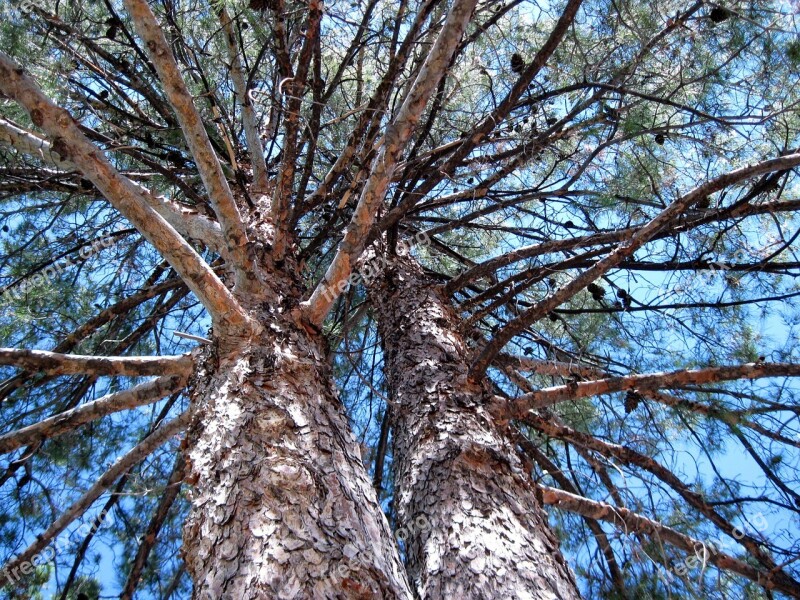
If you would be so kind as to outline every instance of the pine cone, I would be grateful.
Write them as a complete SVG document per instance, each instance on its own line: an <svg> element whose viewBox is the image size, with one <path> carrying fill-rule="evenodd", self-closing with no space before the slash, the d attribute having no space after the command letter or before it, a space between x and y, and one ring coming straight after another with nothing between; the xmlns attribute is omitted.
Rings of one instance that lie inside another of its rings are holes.
<svg viewBox="0 0 800 600"><path fill-rule="evenodd" d="M523 72L525 68L525 62L521 55L514 53L511 57L510 64L512 71L519 74Z"/></svg>
<svg viewBox="0 0 800 600"><path fill-rule="evenodd" d="M637 408L643 398L640 394L634 391L629 391L626 393L624 407L626 414L629 414Z"/></svg>
<svg viewBox="0 0 800 600"><path fill-rule="evenodd" d="M715 23L719 23L728 19L731 14L729 10L725 8L721 7L714 7L709 14L709 18Z"/></svg>

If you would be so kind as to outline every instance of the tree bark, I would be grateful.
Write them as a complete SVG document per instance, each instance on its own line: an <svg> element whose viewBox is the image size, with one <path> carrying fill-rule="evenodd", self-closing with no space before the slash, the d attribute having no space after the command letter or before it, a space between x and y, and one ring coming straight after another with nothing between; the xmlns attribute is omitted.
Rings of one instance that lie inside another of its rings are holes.
<svg viewBox="0 0 800 600"><path fill-rule="evenodd" d="M263 343L247 347L234 357L206 356L198 369L194 402L199 413L188 436L187 470L193 489L191 511L184 530L184 559L194 581L194 599L316 598L412 598L394 539L372 488L331 377L321 337L308 332L288 315L262 309L252 317L265 327Z"/></svg>
<svg viewBox="0 0 800 600"><path fill-rule="evenodd" d="M576 583L559 550L558 543L535 496L533 482L520 461L513 444L486 410L492 395L487 382L469 383L468 349L457 329L458 319L445 295L425 276L416 261L406 253L368 263L363 272L382 339L387 383L396 393L392 416L395 481L395 509L399 519L398 539L405 539L409 578L419 598L510 598L525 599L580 598Z"/></svg>

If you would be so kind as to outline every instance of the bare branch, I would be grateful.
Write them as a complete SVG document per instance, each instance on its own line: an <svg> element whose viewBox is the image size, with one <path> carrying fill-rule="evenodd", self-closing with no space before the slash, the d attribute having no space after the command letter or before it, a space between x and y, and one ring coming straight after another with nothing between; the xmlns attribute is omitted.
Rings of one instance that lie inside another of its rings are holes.
<svg viewBox="0 0 800 600"><path fill-rule="evenodd" d="M55 166L65 171L77 170L76 166L72 163L63 159L59 154L53 151L49 142L31 132L19 127L0 117L0 143L13 148L19 152L28 155L37 157L44 162Z"/></svg>
<svg viewBox="0 0 800 600"><path fill-rule="evenodd" d="M48 375L64 375L83 374L103 376L165 376L173 375L186 376L192 371L193 363L191 355L132 357L61 354L47 351L9 348L0 348L0 365L8 365L34 372L42 372Z"/></svg>
<svg viewBox="0 0 800 600"><path fill-rule="evenodd" d="M694 554L689 560L699 565L710 563L722 569L739 574L770 590L777 590L796 598L800 598L800 591L791 580L785 577L781 571L765 571L754 567L719 550L715 545L698 540L624 508L588 499L562 490L540 485L544 504L575 513L587 518L606 521L612 523L626 533L643 533L683 550Z"/></svg>
<svg viewBox="0 0 800 600"><path fill-rule="evenodd" d="M187 376L177 376L163 377L146 382L123 391L110 394L21 429L0 436L0 453L7 453L27 444L32 444L43 439L54 437L75 429L84 424L113 413L153 403L183 388L187 382Z"/></svg>
<svg viewBox="0 0 800 600"><path fill-rule="evenodd" d="M243 127L252 164L253 174L253 192L265 194L268 186L267 169L259 133L257 120L252 101L250 97L244 70L240 56L233 23L224 5L220 5L219 16L226 42L230 64L230 74L241 110Z"/></svg>
<svg viewBox="0 0 800 600"><path fill-rule="evenodd" d="M547 418L529 413L524 422L551 437L567 441L572 444L594 451L607 458L612 457L628 465L633 465L654 475L670 487L691 506L727 535L735 539L757 560L766 568L772 570L777 569L777 565L758 540L748 534L738 535L736 527L707 502L704 496L694 490L671 471L652 458L642 454L630 447L603 441L593 436L576 430L559 423L551 416ZM800 589L800 584L794 584Z"/></svg>
<svg viewBox="0 0 800 600"><path fill-rule="evenodd" d="M663 391L651 390L642 390L642 396L676 409L683 409L715 419L725 423L734 433L738 427L744 427L752 430L770 439L792 446L800 448L800 438L790 438L770 430L748 417L755 412L762 412L766 410L752 411L747 409L729 410L674 396ZM788 405L778 405L769 407L768 412L775 412L797 410L796 408Z"/></svg>
<svg viewBox="0 0 800 600"><path fill-rule="evenodd" d="M564 361L535 359L510 355L501 352L495 359L494 364L500 367L509 367L523 371L527 371L542 375L549 375L565 377L581 376L582 377L599 377L606 374L603 370L578 361L573 363Z"/></svg>
<svg viewBox="0 0 800 600"><path fill-rule="evenodd" d="M414 43L426 19L439 0L426 0L418 10L413 22L409 25L407 33L400 48L392 58L380 83L376 88L369 101L349 112L353 114L361 111L359 118L342 150L320 184L304 201L304 207L308 208L324 200L336 181L350 165L360 143L369 146L376 130L374 126L375 120L379 121L386 107L387 97L409 55L413 49ZM373 5L371 3L365 14L356 40L360 38L361 30L366 28ZM334 79L339 80L348 61L344 61ZM354 45L349 51L351 58L357 54ZM370 134L366 139L362 139L370 124ZM337 118L342 119L348 117L346 113Z"/></svg>
<svg viewBox="0 0 800 600"><path fill-rule="evenodd" d="M548 38L514 84L511 89L494 111L473 128L469 135L464 138L455 150L453 154L437 172L441 174L450 174L486 137L500 123L506 118L535 77L536 77L559 46L575 18L583 0L569 0ZM434 188L438 180L430 177L421 188L412 194L408 194L407 199L387 214L381 221L378 230L383 231L397 223L418 200Z"/></svg>
<svg viewBox="0 0 800 600"><path fill-rule="evenodd" d="M200 241L222 255L227 257L227 248L223 243L220 226L198 212L191 210L163 197L157 196L142 186L136 185L138 189L151 207L157 211L166 221L185 237ZM52 147L48 141L0 117L0 143L12 147L19 152L36 157L63 170L80 172L79 168L71 162L63 159Z"/></svg>
<svg viewBox="0 0 800 600"><path fill-rule="evenodd" d="M288 233L291 228L290 208L293 185L297 165L298 139L300 120L300 109L310 66L314 41L318 38L322 12L322 2L318 0L309 0L307 4L308 12L303 45L300 51L296 73L289 72L279 88L279 92L287 95L287 105L285 110L282 152L282 163L277 176L272 196L270 209L275 228L273 244L273 254L277 262L283 260L288 246ZM276 20L280 21L283 17L277 17L277 12L284 9L279 1L276 12Z"/></svg>
<svg viewBox="0 0 800 600"><path fill-rule="evenodd" d="M528 455L558 483L563 488L570 493L578 494L578 490L568 477L534 444L516 428L510 428L510 435L520 447L524 454ZM615 586L619 590L625 590L624 578L620 569L608 537L601 526L595 519L584 517L584 521L594 536L598 545L603 553Z"/></svg>
<svg viewBox="0 0 800 600"><path fill-rule="evenodd" d="M772 377L793 377L800 376L800 365L777 363L750 363L742 365L633 375L621 377L614 377L591 381L584 381L546 388L521 396L509 402L498 397L489 409L497 419L505 420L522 418L531 411L555 405L563 401L628 390L653 390L723 381Z"/></svg>

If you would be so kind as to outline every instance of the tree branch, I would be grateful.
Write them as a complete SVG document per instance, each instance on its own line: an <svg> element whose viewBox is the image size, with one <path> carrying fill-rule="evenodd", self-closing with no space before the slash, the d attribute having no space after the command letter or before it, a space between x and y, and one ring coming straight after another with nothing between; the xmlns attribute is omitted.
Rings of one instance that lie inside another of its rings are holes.
<svg viewBox="0 0 800 600"><path fill-rule="evenodd" d="M691 558L686 561L687 567L690 561L702 565L708 562L722 569L739 574L769 590L777 590L796 598L800 598L800 591L791 580L785 577L782 571L765 571L754 567L719 550L713 543L705 543L624 508L592 500L567 492L546 486L540 485L544 504L575 513L587 518L606 521L612 523L627 534L634 532L642 533L656 538L682 550L693 553L697 560Z"/></svg>
<svg viewBox="0 0 800 600"><path fill-rule="evenodd" d="M153 403L183 388L187 382L187 376L172 376L158 378L133 387L129 389L107 395L29 426L0 436L0 453L7 453L27 444L32 444L43 439L54 437L75 429L84 424L113 413Z"/></svg>
<svg viewBox="0 0 800 600"><path fill-rule="evenodd" d="M569 492L578 495L578 490L564 473L534 444L516 428L510 429L510 436L520 447L523 453L528 455L560 485ZM605 558L615 588L624 594L625 585L623 573L620 569L608 537L598 522L594 518L584 517L584 521L592 533Z"/></svg>
<svg viewBox="0 0 800 600"><path fill-rule="evenodd" d="M257 118L249 92L241 59L232 20L223 4L220 4L219 17L224 33L230 66L230 74L238 101L241 107L242 122L253 171L253 181L252 192L266 194L268 185L267 169L259 133Z"/></svg>
<svg viewBox="0 0 800 600"><path fill-rule="evenodd" d="M534 359L501 353L494 359L494 364L499 367L508 367L523 371L527 371L542 375L548 375L564 377L599 377L606 373L601 369L578 361L574 362Z"/></svg>
<svg viewBox="0 0 800 600"><path fill-rule="evenodd" d="M303 202L303 208L307 210L324 201L338 179L351 164L360 144L367 148L373 139L372 134L375 130L375 121L380 122L386 107L387 98L391 89L414 47L414 43L426 19L439 0L425 0L418 10L413 22L409 26L401 47L391 59L385 73L368 102L353 110L349 113L361 112L357 122L350 133L345 145L319 185ZM342 62L334 79L334 83L340 79L349 61L358 53L352 45L347 54L351 57ZM360 26L358 40L362 30L366 28L373 5L371 2ZM331 87L326 95L329 96L335 88ZM346 112L340 119L349 116ZM370 134L364 138L365 133Z"/></svg>
<svg viewBox="0 0 800 600"><path fill-rule="evenodd" d="M486 137L500 123L504 120L513 109L519 99L559 46L575 18L583 0L569 0L547 40L537 52L531 63L527 66L506 96L494 110L470 131L469 135L464 137L452 155L436 172L440 176L449 176L455 169ZM431 176L420 189L408 194L405 200L387 214L380 222L378 230L384 231L399 221L417 201L431 191L440 180Z"/></svg>
<svg viewBox="0 0 800 600"><path fill-rule="evenodd" d="M19 127L0 117L0 143L12 148L26 155L35 156L47 164L53 165L65 171L77 170L76 166L70 162L65 160L57 153L53 151L49 142L24 129Z"/></svg>
<svg viewBox="0 0 800 600"><path fill-rule="evenodd" d="M248 249L248 238L240 213L204 126L203 120L183 79L171 49L165 38L164 34L146 0L124 0L139 35L145 43L149 57L155 67L165 93L175 113L190 151L195 160L200 176L209 195L209 199L222 228L229 251L234 260L234 265L237 276L236 283L247 290L256 278L256 269Z"/></svg>
<svg viewBox="0 0 800 600"><path fill-rule="evenodd" d="M489 276L502 267L530 258L579 248L594 247L617 243L630 237L638 228L629 226L628 228L559 240L550 240L540 243L521 247L472 266L449 281L445 287L445 293L452 295L476 279ZM716 221L721 222L726 219L781 212L793 212L800 208L800 201L776 201L755 205L748 204L710 211L695 218L681 220L679 226L681 231ZM665 229L652 239L666 238L668 233L675 233ZM427 230L429 235L436 230Z"/></svg>
<svg viewBox="0 0 800 600"><path fill-rule="evenodd" d="M523 421L548 436L594 451L607 458L612 457L628 465L633 465L654 475L670 487L692 507L727 535L735 539L757 560L767 569L776 570L777 566L771 556L762 547L759 541L747 534L735 535L737 531L733 524L715 510L700 493L694 491L675 474L652 458L642 454L630 447L603 441L593 436L576 430L554 421L552 417L546 418L530 413ZM795 583L796 588L800 588L800 583Z"/></svg>
<svg viewBox="0 0 800 600"><path fill-rule="evenodd" d="M720 381L774 377L800 376L800 365L783 363L751 363L742 365L644 374L577 382L541 389L518 397L510 401L498 397L490 406L490 411L497 420L521 419L531 411L555 405L563 401L628 390L652 390L702 384Z"/></svg>
<svg viewBox="0 0 800 600"><path fill-rule="evenodd" d="M287 99L284 120L284 131L282 149L282 163L277 175L270 208L275 230L273 242L273 254L277 262L283 260L288 246L289 232L292 227L290 213L291 200L296 169L301 105L306 86L311 58L313 41L319 37L322 14L322 0L307 0L308 13L303 44L298 57L297 71L283 80L278 90L279 94L285 94Z"/></svg>
<svg viewBox="0 0 800 600"><path fill-rule="evenodd" d="M157 196L144 187L134 184L152 207L171 225L185 237L203 242L213 250L226 257L227 249L223 241L219 225L202 215L163 197ZM0 117L0 143L13 148L17 151L37 158L62 170L81 172L77 165L65 159L52 149L50 142Z"/></svg>
<svg viewBox="0 0 800 600"><path fill-rule="evenodd" d="M164 376L175 375L184 377L189 375L193 367L192 355L134 357L75 355L36 350L8 348L0 348L0 365L8 365L34 372L42 372L48 375L64 375L85 374L103 376Z"/></svg>
<svg viewBox="0 0 800 600"><path fill-rule="evenodd" d="M432 93L445 71L469 21L477 0L454 0L445 22L410 91L394 120L379 143L379 149L350 223L331 264L309 299L303 304L304 318L316 327L321 324L337 297L344 289L347 281L352 272L352 266L363 250L367 234L375 219L378 209L383 201L398 161Z"/></svg>

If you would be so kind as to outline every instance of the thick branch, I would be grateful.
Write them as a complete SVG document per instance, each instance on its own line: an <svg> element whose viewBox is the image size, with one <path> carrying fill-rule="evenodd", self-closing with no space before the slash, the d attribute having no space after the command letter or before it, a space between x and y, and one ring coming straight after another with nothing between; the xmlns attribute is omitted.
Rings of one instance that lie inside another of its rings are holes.
<svg viewBox="0 0 800 600"><path fill-rule="evenodd" d="M237 284L253 280L255 276L255 268L247 248L248 239L242 219L223 171L204 126L203 120L183 79L171 49L165 38L164 34L146 0L124 0L139 35L144 41L150 58L163 85L164 92L173 108L190 151L194 159L216 215L222 227L227 245L237 268Z"/></svg>
<svg viewBox="0 0 800 600"><path fill-rule="evenodd" d="M469 135L463 139L452 155L437 171L438 176L449 176L473 150L507 117L523 94L559 46L575 18L583 0L569 0L548 38L506 96L490 115L486 117L472 129ZM417 201L433 189L440 179L436 177L430 177L419 189L407 194L406 198L400 205L393 209L381 220L378 229L384 231L398 222Z"/></svg>
<svg viewBox="0 0 800 600"><path fill-rule="evenodd" d="M780 363L751 363L742 365L689 370L684 370L607 378L598 380L577 382L538 390L509 401L498 397L489 409L496 418L503 420L524 418L530 411L554 405L563 401L628 390L655 390L722 381L776 377L800 376L800 365Z"/></svg>
<svg viewBox="0 0 800 600"><path fill-rule="evenodd" d="M362 112L344 147L317 188L303 201L303 206L307 209L324 200L326 195L332 190L335 182L351 164L356 152L362 143L366 148L372 139L372 135L364 136L365 132L373 133L375 122L380 120L385 110L388 96L410 54L414 47L414 43L424 22L433 8L440 0L426 0L418 10L414 20L409 27L401 47L392 58L380 83L376 88L368 102L349 113ZM372 4L370 4L360 27L366 28ZM339 81L347 62L343 62L334 80ZM352 56L356 54L355 47L351 45ZM350 114L346 113L338 118L345 119ZM331 87L327 95L333 93Z"/></svg>
<svg viewBox="0 0 800 600"><path fill-rule="evenodd" d="M87 179L93 183L109 202L125 216L176 270L193 292L208 310L218 327L242 335L250 329L250 321L232 294L191 246L152 208L137 186L118 172L97 147L86 138L70 114L53 103L27 74L5 54L0 51L0 90L21 104L29 113L34 124L44 130L53 140L52 147L60 156L76 165Z"/></svg>
<svg viewBox="0 0 800 600"><path fill-rule="evenodd" d="M76 166L70 162L65 160L57 153L53 151L49 142L22 128L16 126L7 120L0 118L0 144L8 146L23 154L35 156L44 162L55 166L65 171L77 170Z"/></svg>
<svg viewBox="0 0 800 600"><path fill-rule="evenodd" d="M35 372L42 372L48 375L62 375L85 374L101 376L154 376L175 375L186 376L191 372L193 364L191 355L132 357L116 357L61 354L47 351L9 348L0 348L0 365L8 365Z"/></svg>
<svg viewBox="0 0 800 600"><path fill-rule="evenodd" d="M218 253L226 255L227 249L223 242L219 225L202 215L165 198L157 196L142 186L137 186L150 205L171 225L185 237L201 241ZM50 142L0 117L0 144L8 146L21 153L35 157L64 171L80 171L77 165L67 160L52 149Z"/></svg>
<svg viewBox="0 0 800 600"><path fill-rule="evenodd" d="M298 137L300 129L300 112L303 96L305 92L314 42L319 38L322 15L322 0L308 0L308 15L305 27L304 40L298 59L297 69L290 79L284 79L278 93L286 94L287 100L283 120L284 130L282 149L282 163L276 178L270 209L273 221L276 226L273 243L273 254L276 261L283 261L287 249L291 227L290 209L298 155Z"/></svg>
<svg viewBox="0 0 800 600"><path fill-rule="evenodd" d="M187 376L171 376L152 380L123 391L110 394L21 429L0 436L0 453L7 453L27 444L32 444L43 439L54 437L75 429L84 424L113 413L153 403L183 388L187 382Z"/></svg>

